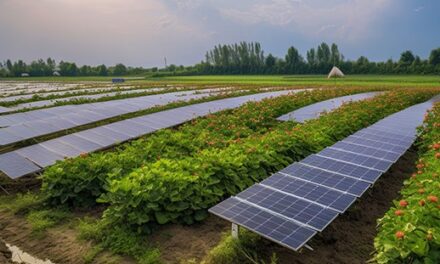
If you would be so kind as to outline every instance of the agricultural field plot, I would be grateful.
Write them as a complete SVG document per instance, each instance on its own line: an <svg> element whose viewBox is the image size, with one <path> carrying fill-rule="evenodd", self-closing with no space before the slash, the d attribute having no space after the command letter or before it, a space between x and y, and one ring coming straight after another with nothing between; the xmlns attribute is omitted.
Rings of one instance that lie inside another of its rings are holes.
<svg viewBox="0 0 440 264"><path fill-rule="evenodd" d="M415 131L440 89L435 87L436 78L428 78L412 88L401 87L422 80L417 78L402 78L407 84L396 83L397 77L379 79L361 78L325 83L316 77L300 78L286 77L203 77L172 77L135 81L154 88L153 83L181 87L204 85L187 91L176 91L171 87L160 94L87 104L62 106L0 116L0 132L10 137L0 136L4 148L0 158L0 169L23 170L25 165L10 157L19 156L37 168L30 175L13 180L0 174L0 218L0 238L42 259L47 258L56 263L322 263L323 258L335 263L364 263L373 256L376 262L385 263L390 259L398 261L406 258L437 261L438 239L436 218L438 192L426 180L437 181L429 168L435 168L437 145L437 107L427 116L421 138ZM412 163L417 159L412 143L418 139L423 156L417 167L421 172L411 179L403 198L408 204L396 203L396 208L389 209L404 179L411 174ZM421 239L417 230L404 224L409 221L419 221L423 227L423 250L410 250L412 243ZM271 218L273 225L255 227L261 217ZM239 224L238 239L232 236L229 221ZM433 214L427 220L413 219L413 211L420 215ZM294 233L305 240L283 238L279 236ZM305 248L297 252L284 248L299 249L306 241L314 251ZM422 198L428 206L420 209L414 204ZM62 119L65 125L54 130L48 129ZM118 120L110 119L133 113L141 114ZM424 192L413 198L415 188L423 188ZM377 238L375 221L382 217ZM98 109L103 117L91 118ZM392 240L394 252L389 250L388 239ZM297 208L306 208L303 213L293 213ZM148 107L155 112L141 112ZM53 133L53 138L41 137ZM279 227L284 232L272 232ZM309 240L318 231L324 231ZM94 124L92 128L80 126ZM107 118L109 123L99 123ZM80 138L80 142L68 138Z"/></svg>

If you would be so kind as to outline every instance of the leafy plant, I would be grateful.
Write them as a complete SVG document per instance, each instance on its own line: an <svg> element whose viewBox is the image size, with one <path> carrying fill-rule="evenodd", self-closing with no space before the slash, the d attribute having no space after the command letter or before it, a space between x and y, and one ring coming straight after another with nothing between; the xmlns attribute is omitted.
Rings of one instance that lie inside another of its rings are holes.
<svg viewBox="0 0 440 264"><path fill-rule="evenodd" d="M102 194L99 201L110 204L102 217L106 221L128 226L136 230L149 232L155 225L173 222L182 222L188 224L203 220L206 216L207 209L220 201L225 197L235 194L256 182L281 169L295 160L299 160L328 146L360 129L373 123L390 114L427 99L435 94L433 90L416 91L405 90L388 93L365 101L349 103L336 110L304 124L289 122L276 126L266 133L252 135L221 148L216 147L203 149L190 156L161 158L153 162L144 163L143 167L134 170L129 174L110 178L107 192Z"/></svg>
<svg viewBox="0 0 440 264"><path fill-rule="evenodd" d="M376 254L373 260L379 263L440 263L440 177L439 179L440 168L440 103L437 103L432 110L426 115L424 124L420 129L420 158L416 165L417 171L405 183L404 187L401 191L402 196L400 201L394 201L394 206L387 212L383 218L378 221L379 225L379 232L375 239L375 244Z"/></svg>

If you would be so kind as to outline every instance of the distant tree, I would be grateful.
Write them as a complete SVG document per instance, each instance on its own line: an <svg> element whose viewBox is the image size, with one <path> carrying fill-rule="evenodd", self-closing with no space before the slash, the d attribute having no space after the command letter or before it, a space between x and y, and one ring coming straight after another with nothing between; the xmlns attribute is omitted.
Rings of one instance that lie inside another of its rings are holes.
<svg viewBox="0 0 440 264"><path fill-rule="evenodd" d="M275 64L276 62L276 58L271 54L270 54L266 57L265 62L266 71L270 73L273 73Z"/></svg>
<svg viewBox="0 0 440 264"><path fill-rule="evenodd" d="M429 57L429 63L434 66L440 65L440 48L438 48L433 50L432 50Z"/></svg>
<svg viewBox="0 0 440 264"><path fill-rule="evenodd" d="M113 75L120 75L118 76L126 75L127 73L127 69L125 65L121 63L115 65L113 71Z"/></svg>
<svg viewBox="0 0 440 264"><path fill-rule="evenodd" d="M302 70L303 63L303 59L296 48L292 46L292 47L289 48L285 57L286 65L286 69L288 73L300 73Z"/></svg>
<svg viewBox="0 0 440 264"><path fill-rule="evenodd" d="M413 55L412 51L407 50L402 53L401 54L399 62L401 65L408 66L412 64L414 62L415 58L414 53Z"/></svg>
<svg viewBox="0 0 440 264"><path fill-rule="evenodd" d="M313 66L317 64L317 59L316 52L314 48L313 48L309 50L306 55L308 64L311 66Z"/></svg>
<svg viewBox="0 0 440 264"><path fill-rule="evenodd" d="M338 47L334 42L331 46L331 54L330 63L332 63L334 65L339 65L342 60L343 60L343 56L342 55L339 51Z"/></svg>
<svg viewBox="0 0 440 264"><path fill-rule="evenodd" d="M60 72L61 75L64 76L76 76L80 73L79 72L78 68L75 63L61 61L59 64Z"/></svg>
<svg viewBox="0 0 440 264"><path fill-rule="evenodd" d="M101 65L100 65L96 67L96 71L99 76L106 76L108 75L108 71L107 67L103 64Z"/></svg>

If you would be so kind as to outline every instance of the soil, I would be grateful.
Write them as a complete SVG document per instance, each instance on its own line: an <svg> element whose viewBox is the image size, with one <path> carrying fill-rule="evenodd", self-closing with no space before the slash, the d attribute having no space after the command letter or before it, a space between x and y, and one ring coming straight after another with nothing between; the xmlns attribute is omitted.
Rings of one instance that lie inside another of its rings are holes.
<svg viewBox="0 0 440 264"><path fill-rule="evenodd" d="M83 256L93 247L92 242L80 241L77 238L77 232L67 224L57 228L49 229L45 234L37 234L33 233L30 225L26 222L25 218L19 215L14 215L8 212L0 211L0 232L1 238L5 240L8 244L17 246L31 255L43 260L48 259L55 263L59 263L84 264ZM131 264L135 263L132 259L118 258L116 263L114 257L105 252L98 256L97 260L92 263L112 263ZM0 246L0 263L3 263L1 257L1 243Z"/></svg>
<svg viewBox="0 0 440 264"><path fill-rule="evenodd" d="M8 264L13 262L9 260L12 258L12 254L7 247L4 241L2 240L0 240L0 263Z"/></svg>
<svg viewBox="0 0 440 264"><path fill-rule="evenodd" d="M156 232L151 236L151 240L154 245L160 249L161 254L161 258L164 263L181 263L187 261L192 261L192 263L199 263L208 252L219 243L224 232L230 230L230 223L227 222L217 217L211 216L202 223L189 226L184 226L176 224L165 226Z"/></svg>

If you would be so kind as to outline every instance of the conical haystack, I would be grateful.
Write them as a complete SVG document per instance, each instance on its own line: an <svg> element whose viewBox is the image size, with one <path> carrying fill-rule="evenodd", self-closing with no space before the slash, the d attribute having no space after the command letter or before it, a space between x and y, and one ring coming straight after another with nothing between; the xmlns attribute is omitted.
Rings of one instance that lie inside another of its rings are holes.
<svg viewBox="0 0 440 264"><path fill-rule="evenodd" d="M338 67L334 66L328 75L328 78L337 78L344 77L344 74L343 73Z"/></svg>

